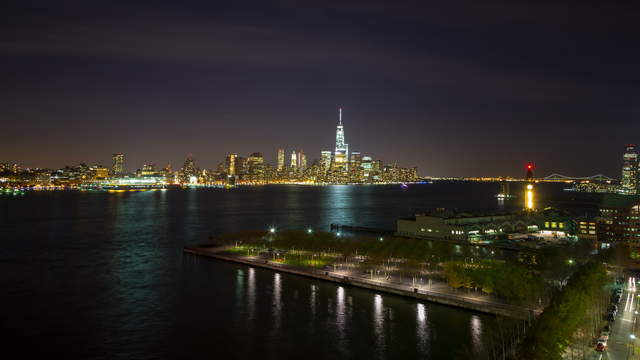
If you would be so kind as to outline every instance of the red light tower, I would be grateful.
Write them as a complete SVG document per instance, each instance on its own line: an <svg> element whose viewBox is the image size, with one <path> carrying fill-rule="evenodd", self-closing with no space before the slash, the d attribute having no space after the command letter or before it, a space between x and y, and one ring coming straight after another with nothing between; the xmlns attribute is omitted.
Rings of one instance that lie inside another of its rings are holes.
<svg viewBox="0 0 640 360"><path fill-rule="evenodd" d="M532 181L533 179L533 172L534 166L532 163L528 163L526 166L527 173L526 174L526 180L528 181Z"/></svg>

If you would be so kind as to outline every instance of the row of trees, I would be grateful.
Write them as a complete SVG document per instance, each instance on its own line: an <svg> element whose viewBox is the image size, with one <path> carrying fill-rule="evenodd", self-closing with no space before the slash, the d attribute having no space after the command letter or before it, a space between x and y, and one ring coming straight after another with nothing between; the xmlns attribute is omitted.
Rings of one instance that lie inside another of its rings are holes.
<svg viewBox="0 0 640 360"><path fill-rule="evenodd" d="M457 288L478 289L487 294L494 294L507 299L519 302L536 303L545 289L545 285L541 278L532 270L520 264L494 260L482 260L471 263L458 261L448 261L442 264L443 269L442 274L444 278L450 286Z"/></svg>
<svg viewBox="0 0 640 360"><path fill-rule="evenodd" d="M589 262L583 265L572 275L563 289L554 295L550 303L543 312L534 322L521 345L518 358L536 360L560 360L567 347L573 342L575 336L585 331L590 333L600 325L600 321L592 321L596 319L602 319L602 308L607 304L602 300L608 296L604 288L607 281L606 269L602 264Z"/></svg>
<svg viewBox="0 0 640 360"><path fill-rule="evenodd" d="M338 252L346 256L366 255L370 259L386 260L392 257L405 259L409 262L423 262L427 259L436 258L442 260L478 256L498 256L499 250L494 248L478 247L467 245L457 245L445 242L424 240L425 239L400 238L392 236L377 237L371 236L339 236L333 233L314 231L310 233L306 231L279 231L272 233L265 231L247 231L245 232L224 234L219 237L217 241L229 244L239 243L283 250L302 249L313 252Z"/></svg>

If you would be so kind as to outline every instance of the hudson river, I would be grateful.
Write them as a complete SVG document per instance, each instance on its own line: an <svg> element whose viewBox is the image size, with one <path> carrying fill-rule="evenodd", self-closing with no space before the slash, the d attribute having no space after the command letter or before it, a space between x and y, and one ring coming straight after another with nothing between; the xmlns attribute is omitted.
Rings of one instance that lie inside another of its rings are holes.
<svg viewBox="0 0 640 360"><path fill-rule="evenodd" d="M0 278L2 310L0 317L5 348L24 358L39 354L45 358L139 359L143 358L246 359L344 358L361 359L465 359L481 352L497 321L491 316L398 297L185 255L182 246L206 241L210 234L247 229L299 229L308 227L328 231L331 223L393 229L395 219L436 207L456 207L462 209L497 209L497 183L435 183L401 188L397 186L274 186L117 193L60 191L56 192L29 192L23 196L0 196ZM539 185L558 194L558 185ZM512 188L515 194L522 185L514 184Z"/></svg>

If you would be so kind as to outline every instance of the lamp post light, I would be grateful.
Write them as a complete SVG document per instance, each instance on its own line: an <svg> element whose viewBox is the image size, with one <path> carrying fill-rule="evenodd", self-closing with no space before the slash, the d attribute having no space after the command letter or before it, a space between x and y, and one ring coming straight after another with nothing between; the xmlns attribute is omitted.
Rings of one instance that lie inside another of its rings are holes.
<svg viewBox="0 0 640 360"><path fill-rule="evenodd" d="M310 228L308 228L307 231L308 234L312 234L313 230Z"/></svg>
<svg viewBox="0 0 640 360"><path fill-rule="evenodd" d="M271 227L269 230L270 233L273 234L277 231L276 230L274 227Z"/></svg>

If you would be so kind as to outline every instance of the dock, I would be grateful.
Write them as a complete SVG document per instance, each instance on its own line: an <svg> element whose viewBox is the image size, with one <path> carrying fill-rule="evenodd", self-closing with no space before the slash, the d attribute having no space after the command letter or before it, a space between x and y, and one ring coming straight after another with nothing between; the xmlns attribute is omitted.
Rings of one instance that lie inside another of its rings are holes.
<svg viewBox="0 0 640 360"><path fill-rule="evenodd" d="M466 296L462 294L454 294L420 288L359 277L349 276L331 271L297 267L279 263L261 258L240 256L223 252L228 247L194 246L184 246L184 252L190 254L276 271L335 283L348 286L352 286L384 293L407 297L483 313L502 316L524 320L530 320L541 313L541 309L537 309L487 300L472 296Z"/></svg>

